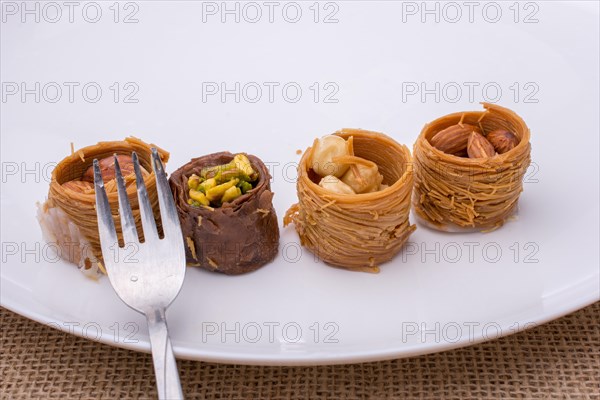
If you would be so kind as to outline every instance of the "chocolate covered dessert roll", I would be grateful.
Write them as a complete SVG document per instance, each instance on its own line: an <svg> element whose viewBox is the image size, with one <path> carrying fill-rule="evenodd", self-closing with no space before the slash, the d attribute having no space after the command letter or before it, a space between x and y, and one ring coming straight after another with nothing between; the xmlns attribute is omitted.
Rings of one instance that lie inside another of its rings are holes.
<svg viewBox="0 0 600 400"><path fill-rule="evenodd" d="M232 275L244 273L255 270L271 261L277 254L279 238L279 231L276 213L272 204L273 193L270 188L271 177L267 168L261 160L255 156L242 153L234 155L228 152L220 152L193 159L174 172L169 179L180 220L186 247L186 256L188 265Z"/></svg>

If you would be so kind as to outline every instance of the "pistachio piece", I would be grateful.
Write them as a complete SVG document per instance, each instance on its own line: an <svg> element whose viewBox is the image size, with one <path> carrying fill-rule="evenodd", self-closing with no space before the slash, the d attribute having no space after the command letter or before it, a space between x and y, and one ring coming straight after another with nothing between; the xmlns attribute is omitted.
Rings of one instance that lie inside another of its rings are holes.
<svg viewBox="0 0 600 400"><path fill-rule="evenodd" d="M204 193L205 193L209 190L217 186L217 182L215 178L210 178L199 184L197 190L201 191Z"/></svg>
<svg viewBox="0 0 600 400"><path fill-rule="evenodd" d="M236 186L232 186L224 192L223 197L222 195L221 202L223 203L232 201L241 196L241 189Z"/></svg>
<svg viewBox="0 0 600 400"><path fill-rule="evenodd" d="M258 173L253 168L247 156L243 154L237 154L229 163L202 169L201 176L207 179L211 178L215 178L218 184L224 183L233 178L244 180L251 182L256 180L258 177Z"/></svg>
<svg viewBox="0 0 600 400"><path fill-rule="evenodd" d="M332 175L328 175L323 177L319 183L319 187L320 186L329 191L340 194L356 194L350 186L343 182L338 178Z"/></svg>
<svg viewBox="0 0 600 400"><path fill-rule="evenodd" d="M200 173L201 177L208 179L215 178L215 179L219 178L220 180L220 177L223 172L231 170L235 168L236 167L230 164L222 164L224 165L220 165L209 167L203 168Z"/></svg>
<svg viewBox="0 0 600 400"><path fill-rule="evenodd" d="M244 181L240 181L237 186L241 189L242 194L244 194L250 190L254 189L253 188L251 183Z"/></svg>
<svg viewBox="0 0 600 400"><path fill-rule="evenodd" d="M252 173L249 175L244 171L237 168L232 168L234 169L229 169L218 172L214 179L216 180L217 184L225 183L232 179L236 178L242 181L246 181L248 182L255 181L258 175L252 175Z"/></svg>
<svg viewBox="0 0 600 400"><path fill-rule="evenodd" d="M190 198L195 201L196 201L202 205L209 205L210 203L208 199L205 194L199 191L192 189L190 189L189 194Z"/></svg>
<svg viewBox="0 0 600 400"><path fill-rule="evenodd" d="M232 161L231 164L233 164L237 170L241 171L248 179L243 179L249 181L254 181L258 178L258 174L253 168L249 160L246 155L242 154L237 154Z"/></svg>
<svg viewBox="0 0 600 400"><path fill-rule="evenodd" d="M311 164L312 169L319 175L323 177L330 175L337 177L341 177L346 172L349 167L349 165L340 164L333 161L334 158L342 156L351 155L346 140L339 136L333 135L328 135L318 139L316 139L312 147Z"/></svg>
<svg viewBox="0 0 600 400"><path fill-rule="evenodd" d="M188 179L188 188L191 189L197 190L198 187L201 181L201 179L198 175L194 174L192 174Z"/></svg>
<svg viewBox="0 0 600 400"><path fill-rule="evenodd" d="M238 178L230 180L231 181L216 186L211 188L206 191L206 196L210 202L218 202L222 197L227 189L235 186L239 182Z"/></svg>

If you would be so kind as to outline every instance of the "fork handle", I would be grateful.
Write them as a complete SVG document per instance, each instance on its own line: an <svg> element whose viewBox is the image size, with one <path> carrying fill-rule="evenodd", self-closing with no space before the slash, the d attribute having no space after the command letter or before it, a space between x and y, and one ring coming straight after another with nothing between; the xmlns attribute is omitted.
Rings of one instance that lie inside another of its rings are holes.
<svg viewBox="0 0 600 400"><path fill-rule="evenodd" d="M183 399L183 395L177 368L176 360L172 348L171 341L169 337L164 308L148 312L146 315L148 325L151 347L159 399Z"/></svg>

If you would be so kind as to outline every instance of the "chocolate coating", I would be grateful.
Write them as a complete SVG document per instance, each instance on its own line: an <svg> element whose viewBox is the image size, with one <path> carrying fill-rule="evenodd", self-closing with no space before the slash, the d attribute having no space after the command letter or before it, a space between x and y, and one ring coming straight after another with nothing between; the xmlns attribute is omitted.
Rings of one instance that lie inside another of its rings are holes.
<svg viewBox="0 0 600 400"><path fill-rule="evenodd" d="M202 168L225 164L233 160L234 154L227 152L220 152L193 159L170 175L169 181L179 216L186 247L186 257L188 264L231 275L241 274L255 270L272 260L278 252L279 232L277 216L272 204L273 194L270 189L270 175L268 169L260 159L252 155L247 155L254 169L260 174L254 188L231 202L224 203L221 207L212 209L192 206L187 203L189 190L187 182L190 175L194 173L199 175Z"/></svg>

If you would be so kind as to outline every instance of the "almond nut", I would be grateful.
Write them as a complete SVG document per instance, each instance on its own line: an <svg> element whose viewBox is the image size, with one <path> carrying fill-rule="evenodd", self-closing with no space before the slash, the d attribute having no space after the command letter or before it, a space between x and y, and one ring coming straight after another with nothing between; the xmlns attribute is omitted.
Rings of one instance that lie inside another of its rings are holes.
<svg viewBox="0 0 600 400"><path fill-rule="evenodd" d="M99 160L99 164L103 181L107 182L115 178L114 156L109 156ZM123 177L130 175L135 173L132 157L128 155L117 155L117 159L119 163ZM81 180L93 183L94 181L94 172L93 165L90 165L82 176ZM147 171L141 166L142 175L148 175Z"/></svg>
<svg viewBox="0 0 600 400"><path fill-rule="evenodd" d="M474 131L480 131L477 127L467 124L458 125L458 124L444 129L435 134L430 141L431 145L439 150L449 154L460 156L466 150L470 134Z"/></svg>
<svg viewBox="0 0 600 400"><path fill-rule="evenodd" d="M484 136L477 132L473 131L470 135L468 139L467 150L469 158L486 158L491 157L495 155L495 151L493 146Z"/></svg>
<svg viewBox="0 0 600 400"><path fill-rule="evenodd" d="M488 141L492 144L495 150L500 154L505 153L514 148L519 142L516 136L512 133L506 130L501 129L497 129L489 133L487 136Z"/></svg>

